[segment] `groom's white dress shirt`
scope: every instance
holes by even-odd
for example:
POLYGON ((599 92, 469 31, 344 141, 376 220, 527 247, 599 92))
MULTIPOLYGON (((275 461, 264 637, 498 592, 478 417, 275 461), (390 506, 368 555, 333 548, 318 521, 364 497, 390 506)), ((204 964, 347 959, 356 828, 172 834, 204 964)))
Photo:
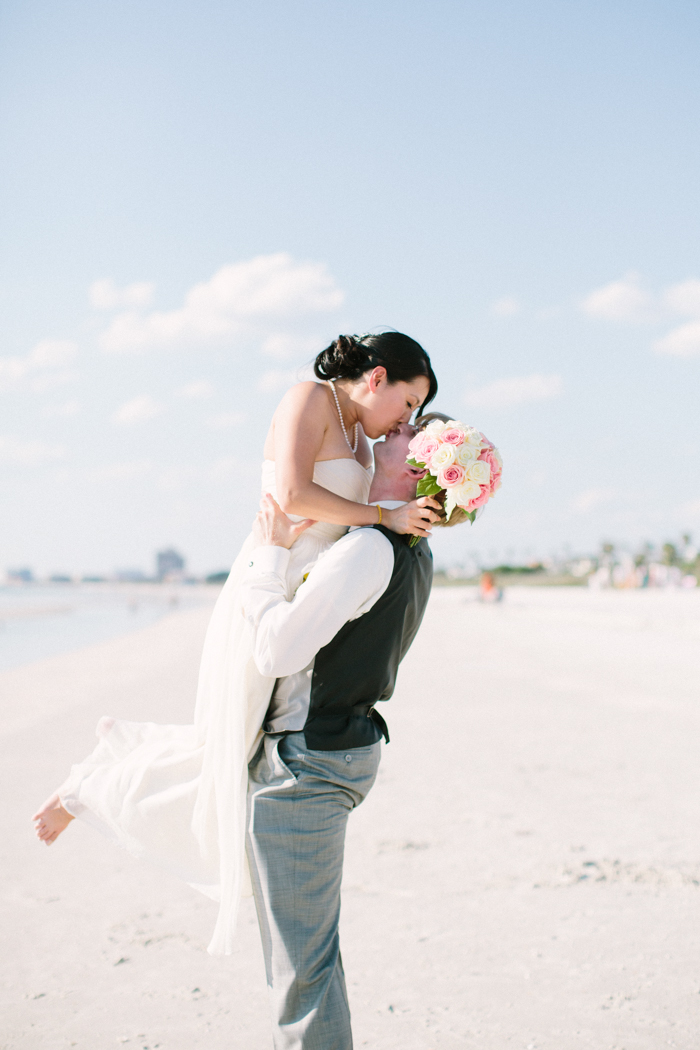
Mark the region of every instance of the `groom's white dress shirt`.
MULTIPOLYGON (((303 728, 308 714, 314 661, 317 652, 331 641, 346 622, 358 618, 371 609, 387 588, 394 568, 394 552, 390 541, 377 528, 354 528, 334 544, 318 561, 290 602, 286 597, 286 572, 290 554, 286 548, 262 545, 253 551, 242 586, 242 601, 244 614, 254 633, 253 656, 260 673, 277 679, 265 725, 266 732, 298 731, 303 728)), ((380 501, 374 504, 389 510, 404 505, 404 501, 380 501)))

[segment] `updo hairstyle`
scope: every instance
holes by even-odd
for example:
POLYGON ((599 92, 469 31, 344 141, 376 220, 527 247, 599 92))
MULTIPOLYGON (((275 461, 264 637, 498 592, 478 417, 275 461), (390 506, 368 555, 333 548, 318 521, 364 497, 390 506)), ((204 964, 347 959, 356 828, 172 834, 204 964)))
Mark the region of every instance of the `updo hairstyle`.
POLYGON ((429 380, 429 392, 421 407, 421 412, 432 401, 437 392, 437 381, 428 355, 419 343, 402 333, 390 331, 378 334, 356 335, 341 335, 315 358, 314 369, 315 376, 322 380, 355 380, 379 365, 386 369, 388 383, 408 382, 424 375, 429 380))
MULTIPOLYGON (((443 511, 433 511, 439 515, 439 520, 432 524, 436 527, 449 527, 471 520, 467 517, 467 513, 462 507, 455 507, 448 521, 444 507, 446 500, 446 492, 443 488, 443 490, 431 498, 441 505, 443 511)), ((415 426, 420 430, 425 429, 429 423, 435 420, 439 420, 444 423, 451 422, 455 418, 438 412, 432 412, 427 414, 419 416, 415 422, 415 426)))

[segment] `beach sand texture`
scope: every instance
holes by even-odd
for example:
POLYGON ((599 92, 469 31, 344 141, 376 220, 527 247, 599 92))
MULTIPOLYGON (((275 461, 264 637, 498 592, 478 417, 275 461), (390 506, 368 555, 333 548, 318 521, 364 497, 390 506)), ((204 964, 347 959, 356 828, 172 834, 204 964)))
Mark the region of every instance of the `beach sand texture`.
MULTIPOLYGON (((501 606, 482 607, 469 587, 435 590, 418 640, 402 667, 397 692, 385 711, 392 734, 373 793, 351 818, 347 844, 341 937, 357 1046, 379 1050, 625 1050, 696 1049, 700 1024, 698 933, 700 926, 700 674, 700 594, 677 592, 590 592, 584 589, 513 588, 501 606)), ((271 1047, 263 966, 252 900, 244 901, 238 950, 229 960, 206 955, 216 906, 173 879, 133 859, 76 821, 50 849, 37 843, 28 817, 74 762, 92 750, 96 720, 105 713, 138 720, 190 721, 207 608, 172 615, 135 634, 1 674, 4 825, 3 850, 2 1050, 98 1050, 123 1045, 129 1050, 267 1050, 271 1047)))

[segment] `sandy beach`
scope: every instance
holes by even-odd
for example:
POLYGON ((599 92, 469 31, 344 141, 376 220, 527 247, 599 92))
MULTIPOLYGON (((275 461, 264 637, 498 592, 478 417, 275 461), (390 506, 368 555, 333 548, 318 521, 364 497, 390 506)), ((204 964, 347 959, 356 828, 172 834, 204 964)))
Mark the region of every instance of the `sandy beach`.
MULTIPOLYGON (((397 692, 384 711, 392 733, 374 791, 349 821, 341 935, 357 1047, 387 1050, 652 1050, 698 1047, 700 1007, 696 930, 700 927, 700 695, 700 593, 672 591, 592 592, 582 588, 510 588, 502 605, 481 606, 470 588, 435 589, 421 634, 401 669, 397 692)), ((138 720, 189 722, 208 607, 175 613, 135 633, 0 674, 3 793, 7 823, 3 844, 2 1050, 101 1050, 118 1045, 141 1050, 266 1050, 271 1047, 263 966, 252 900, 244 901, 237 952, 226 960, 206 955, 216 906, 175 880, 136 861, 76 821, 50 849, 38 844, 28 817, 72 764, 92 750, 96 720, 105 713, 138 720)))

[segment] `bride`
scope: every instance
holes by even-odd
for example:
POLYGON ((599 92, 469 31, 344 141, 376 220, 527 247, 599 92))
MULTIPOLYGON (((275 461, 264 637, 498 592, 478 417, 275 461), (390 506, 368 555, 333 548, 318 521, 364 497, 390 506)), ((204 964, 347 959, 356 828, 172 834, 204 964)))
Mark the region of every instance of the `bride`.
MULTIPOLYGON (((193 725, 162 725, 103 718, 97 726, 98 746, 85 761, 73 767, 68 778, 34 816, 37 836, 50 845, 74 817, 78 816, 134 853, 171 871, 221 904, 209 952, 228 955, 232 948, 239 899, 247 883, 244 850, 248 762, 256 751, 275 679, 260 676, 252 658, 251 639, 239 605, 240 581, 254 543, 247 537, 213 611, 203 650, 193 725)), ((381 523, 398 533, 428 536, 438 505, 426 497, 390 511, 366 505, 373 463, 368 438, 379 438, 424 408, 436 395, 437 383, 428 355, 418 343, 398 331, 372 335, 341 336, 315 358, 314 372, 320 382, 302 382, 287 392, 275 412, 264 448, 262 491, 273 494, 284 511, 298 520, 298 536, 291 550, 287 581, 290 599, 316 560, 350 527, 381 523)))

